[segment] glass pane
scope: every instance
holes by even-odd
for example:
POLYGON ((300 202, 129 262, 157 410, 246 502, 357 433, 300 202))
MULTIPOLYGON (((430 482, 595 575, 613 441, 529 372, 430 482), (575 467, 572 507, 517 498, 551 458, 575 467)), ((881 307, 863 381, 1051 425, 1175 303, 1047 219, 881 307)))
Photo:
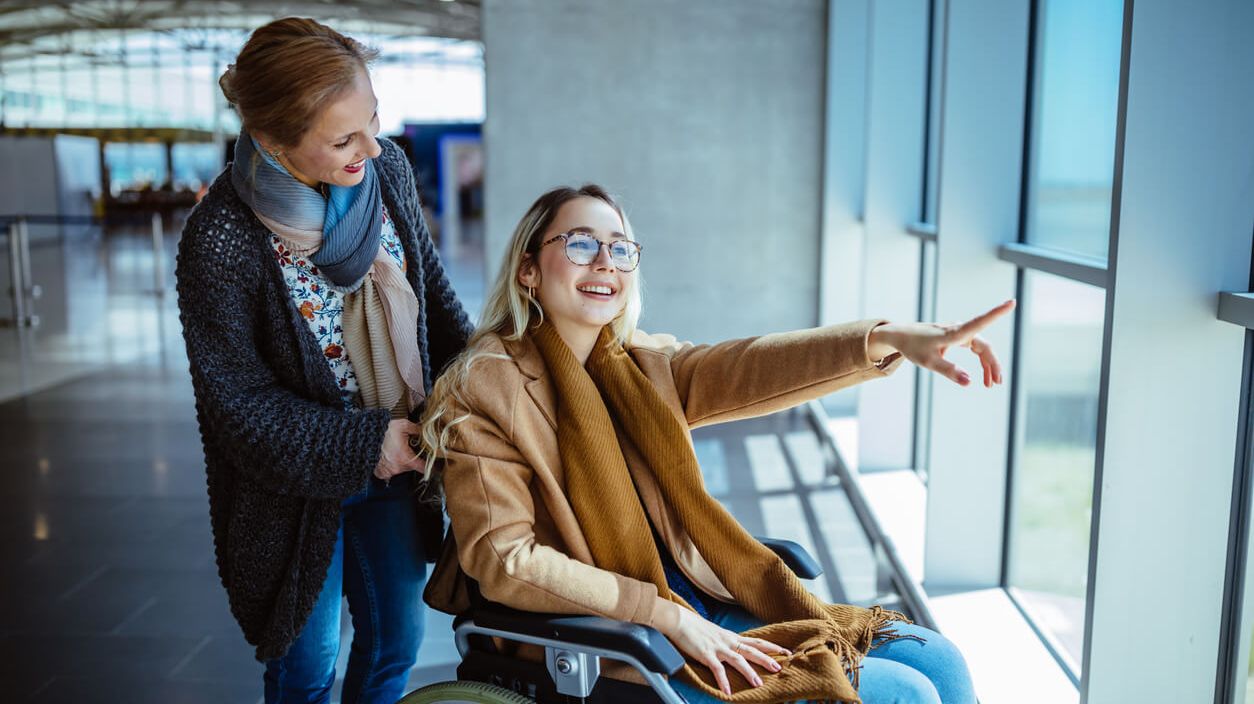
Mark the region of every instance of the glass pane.
POLYGON ((1123 9, 1122 0, 1041 0, 1038 5, 1036 75, 1027 238, 1029 242, 1102 258, 1107 256, 1114 157, 1123 9))
POLYGON ((111 186, 115 193, 124 189, 158 188, 166 181, 167 173, 166 146, 160 143, 107 143, 105 149, 105 162, 110 174, 111 186))
POLYGON ((1082 657, 1084 618, 1105 296, 1104 290, 1050 275, 1028 271, 1024 273, 1023 321, 1017 399, 1017 421, 1010 538, 1008 582, 1039 626, 1078 664, 1082 657))

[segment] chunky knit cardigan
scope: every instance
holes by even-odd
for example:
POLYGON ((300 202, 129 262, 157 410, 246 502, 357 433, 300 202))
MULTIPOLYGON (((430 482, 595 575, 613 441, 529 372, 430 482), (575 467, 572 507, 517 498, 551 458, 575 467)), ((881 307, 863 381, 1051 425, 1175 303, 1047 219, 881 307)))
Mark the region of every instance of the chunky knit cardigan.
MULTIPOLYGON (((272 252, 269 232, 239 198, 229 179, 229 166, 190 215, 180 242, 176 275, 179 304, 205 458, 210 512, 218 569, 234 615, 260 661, 283 656, 306 622, 323 584, 336 541, 342 500, 364 489, 377 463, 390 417, 387 409, 345 410, 339 388, 316 340, 296 309, 272 252)), ((384 203, 391 214, 408 262, 407 278, 420 303, 417 332, 427 391, 434 375, 463 348, 473 328, 446 277, 420 209, 414 176, 400 147, 381 139, 382 153, 378 160, 384 203)))

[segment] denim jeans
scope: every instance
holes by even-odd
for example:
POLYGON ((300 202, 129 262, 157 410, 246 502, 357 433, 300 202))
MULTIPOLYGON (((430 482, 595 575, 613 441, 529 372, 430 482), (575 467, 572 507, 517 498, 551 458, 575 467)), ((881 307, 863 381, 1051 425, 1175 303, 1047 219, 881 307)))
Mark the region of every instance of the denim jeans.
MULTIPOLYGON (((923 627, 902 623, 893 623, 897 633, 921 636, 925 644, 909 638, 880 643, 863 659, 858 692, 864 704, 975 704, 976 700, 971 680, 965 661, 954 645, 942 635, 923 627)), ((726 629, 739 632, 764 625, 739 607, 719 604, 712 611, 710 620, 726 629)), ((673 678, 672 687, 690 704, 710 704, 718 701, 673 678)), ((728 679, 740 676, 729 667, 728 679)))
POLYGON ((419 538, 411 481, 404 475, 393 480, 389 486, 372 477, 368 489, 346 500, 339 534, 323 587, 309 618, 286 656, 265 662, 264 687, 266 704, 329 704, 340 646, 341 597, 346 595, 353 633, 341 695, 342 704, 393 704, 402 696, 422 639, 425 611, 420 597, 426 578, 426 565, 419 538))

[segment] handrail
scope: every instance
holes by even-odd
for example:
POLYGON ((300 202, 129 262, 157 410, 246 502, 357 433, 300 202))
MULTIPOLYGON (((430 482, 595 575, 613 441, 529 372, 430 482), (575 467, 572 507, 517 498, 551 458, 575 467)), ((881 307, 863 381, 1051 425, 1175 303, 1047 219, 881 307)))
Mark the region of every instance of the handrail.
MULTIPOLYGON (((7 241, 10 286, 8 292, 11 299, 12 318, 0 318, 0 328, 15 327, 21 330, 40 326, 40 318, 34 311, 34 301, 42 297, 42 287, 35 282, 31 262, 31 234, 29 225, 104 225, 106 219, 96 216, 19 213, 0 214, 0 233, 7 241)), ((153 211, 150 226, 154 268, 154 288, 150 292, 163 301, 166 294, 164 234, 161 212, 153 211)), ((45 244, 61 239, 60 235, 41 237, 45 244)))
POLYGON ((18 213, 20 214, 0 214, 0 226, 5 226, 14 221, 24 221, 30 224, 103 224, 105 219, 95 216, 78 216, 72 215, 38 214, 18 213))
POLYGON ((832 466, 862 528, 874 546, 881 550, 891 571, 890 578, 894 587, 917 624, 937 631, 936 621, 931 612, 921 585, 907 570, 893 540, 884 532, 868 502, 857 475, 851 471, 841 454, 835 435, 828 422, 828 416, 818 400, 807 403, 809 418, 821 442, 832 454, 834 461, 832 466))

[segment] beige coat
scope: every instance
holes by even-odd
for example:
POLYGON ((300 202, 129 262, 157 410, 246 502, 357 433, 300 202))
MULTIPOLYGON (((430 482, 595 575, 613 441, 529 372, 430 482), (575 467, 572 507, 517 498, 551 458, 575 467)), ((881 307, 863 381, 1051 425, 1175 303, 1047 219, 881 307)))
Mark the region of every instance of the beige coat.
MULTIPOLYGON (((596 615, 653 626, 664 632, 679 619, 678 604, 659 596, 655 585, 596 568, 565 491, 556 430, 556 398, 543 358, 529 338, 514 342, 491 336, 486 349, 499 355, 476 361, 464 391, 469 418, 454 427, 442 479, 458 554, 446 550, 435 570, 425 598, 433 608, 459 614, 470 605, 455 562, 474 579, 487 599, 526 611, 596 615)), ((690 428, 772 413, 867 380, 890 375, 902 361, 897 354, 877 364, 867 357, 867 336, 880 320, 866 321, 699 346, 677 342, 673 336, 637 334, 628 347, 631 356, 681 421, 690 428)), ((625 458, 650 518, 683 572, 701 589, 720 600, 733 600, 662 499, 651 473, 638 452, 623 437, 625 458)))

